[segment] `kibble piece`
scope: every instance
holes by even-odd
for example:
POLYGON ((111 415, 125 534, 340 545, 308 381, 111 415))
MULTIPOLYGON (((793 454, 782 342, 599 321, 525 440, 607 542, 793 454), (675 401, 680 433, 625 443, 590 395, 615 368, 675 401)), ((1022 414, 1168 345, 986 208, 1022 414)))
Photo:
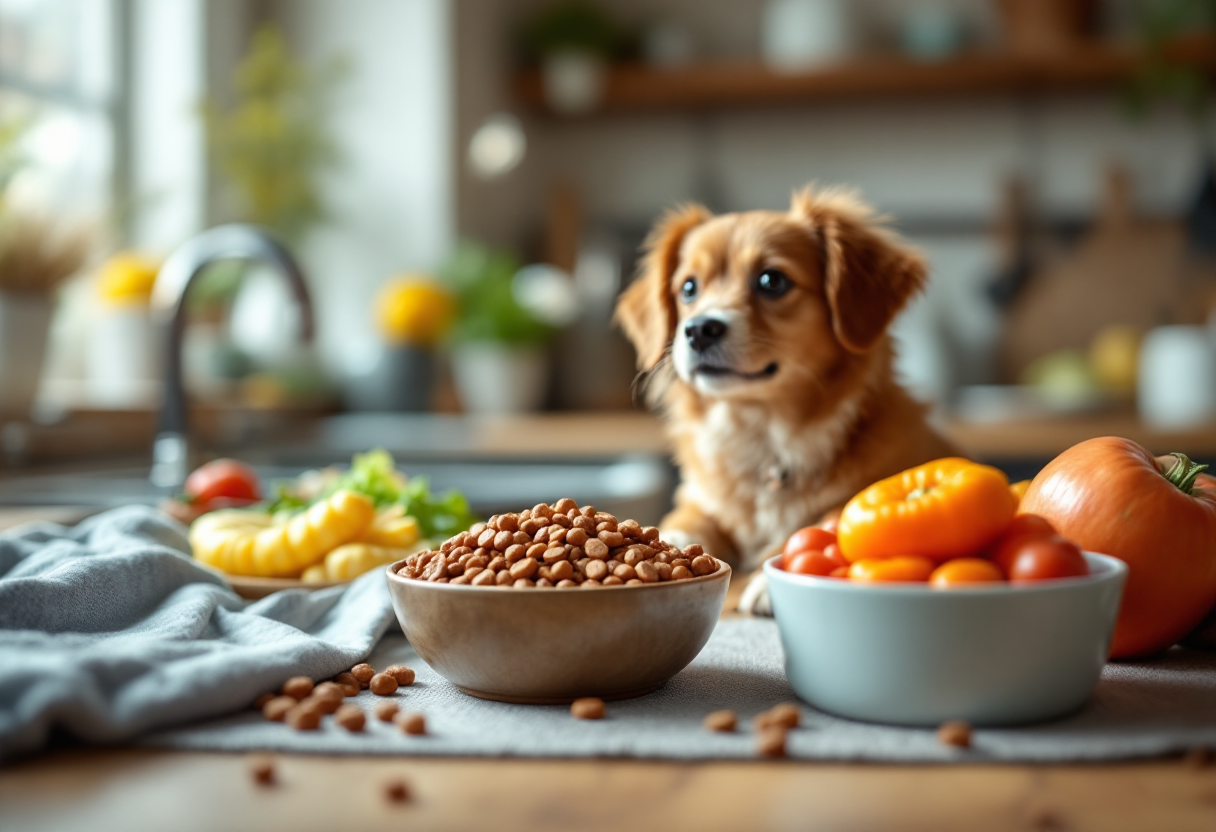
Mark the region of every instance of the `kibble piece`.
POLYGON ((595 720, 602 719, 605 714, 605 704, 602 699, 591 697, 585 697, 573 700, 570 708, 571 714, 578 719, 589 720, 595 720))
POLYGON ((683 580, 692 578, 694 576, 690 569, 683 565, 673 566, 671 573, 671 580, 683 580))
POLYGON ((398 712, 398 705, 395 701, 389 700, 385 700, 376 703, 373 707, 373 713, 377 719, 386 722, 391 722, 398 712))
POLYGON ((604 562, 600 560, 593 560, 587 564, 586 571, 586 575, 589 580, 602 581, 608 574, 608 568, 604 562))
POLYGON ((953 720, 942 723, 939 727, 937 734, 939 741, 945 745, 964 749, 970 748, 972 730, 970 725, 964 721, 953 720))
POLYGON ((800 720, 800 712, 797 706, 791 703, 782 703, 758 715, 755 720, 755 726, 758 731, 771 727, 781 727, 787 729, 798 727, 800 720))
POLYGON ((637 578, 646 583, 655 583, 659 581, 660 577, 658 570, 651 562, 643 560, 637 563, 634 568, 636 572, 637 578))
POLYGON ((356 705, 350 704, 341 706, 334 714, 335 722, 350 732, 362 732, 365 726, 366 718, 363 710, 356 705))
POLYGON ((395 677, 385 672, 381 672, 373 676, 369 683, 369 688, 373 694, 384 696, 391 695, 397 690, 399 683, 395 677))
POLYGON ((299 705, 286 713, 285 722, 294 729, 302 731, 319 729, 322 714, 313 707, 299 705))
POLYGON ((509 570, 505 569, 495 574, 495 584, 498 586, 508 586, 513 584, 515 579, 510 574, 509 570))
POLYGON ((709 556, 705 555, 701 555, 692 559, 691 564, 691 571, 697 576, 702 576, 711 574, 717 571, 718 567, 716 560, 709 556))
POLYGON ((568 497, 558 500, 553 506, 553 510, 555 513, 564 514, 577 507, 577 503, 572 499, 568 497))
POLYGON ((610 574, 601 581, 603 586, 617 586, 624 585, 624 581, 618 577, 610 574))
POLYGON ((619 531, 608 531, 606 530, 598 533, 597 538, 607 546, 613 548, 620 546, 624 543, 624 535, 619 531))
POLYGON ((410 801, 411 793, 408 784, 402 779, 398 778, 390 781, 385 784, 385 796, 389 801, 398 803, 410 801))
POLYGON ((539 566, 538 562, 534 559, 530 558, 526 558, 511 565, 509 570, 510 574, 515 580, 532 578, 538 570, 539 566))
POLYGON ((394 717, 393 721, 405 734, 412 735, 421 735, 426 733, 426 723, 423 714, 416 712, 401 712, 394 717))
POLYGON ((382 671, 394 677, 400 686, 407 686, 414 683, 416 676, 415 671, 410 667, 402 665, 393 665, 382 671))
POLYGON ((778 726, 773 726, 764 729, 757 734, 756 749, 760 756, 772 758, 778 758, 786 756, 786 746, 787 730, 778 726))
POLYGON ((302 700, 310 694, 314 687, 314 682, 310 677, 304 676, 296 676, 288 679, 282 686, 281 693, 286 696, 289 696, 297 700, 302 700))
POLYGON ((496 572, 487 569, 480 572, 472 579, 471 584, 475 586, 493 586, 496 582, 496 572))
POLYGON ((345 696, 342 686, 332 681, 326 681, 316 686, 312 694, 314 697, 335 699, 339 701, 345 696))
POLYGON ((535 584, 531 579, 525 578, 518 578, 511 584, 512 588, 519 589, 527 589, 534 588, 535 584))
POLYGON ((275 698, 276 694, 272 693, 264 693, 255 700, 254 708, 261 711, 268 702, 275 698))
POLYGON ((735 731, 737 723, 737 718, 734 712, 729 710, 720 710, 711 713, 706 716, 703 723, 708 730, 716 732, 731 732, 735 731))
POLYGON ((362 688, 366 688, 375 672, 371 665, 367 663, 360 663, 351 668, 350 673, 358 682, 362 688))
POLYGON ((582 547, 586 555, 590 558, 602 561, 608 557, 609 553, 609 545, 602 538, 603 532, 600 538, 589 538, 582 547))
POLYGON ((297 700, 289 696, 278 696, 273 698, 262 707, 262 713, 267 720, 274 721, 282 721, 288 712, 298 704, 297 700))
POLYGON ((273 758, 266 755, 254 755, 250 757, 248 765, 250 774, 256 784, 260 786, 271 786, 275 784, 276 778, 276 771, 273 758))
POLYGON ((344 672, 339 674, 334 678, 334 682, 339 686, 346 697, 350 697, 357 696, 361 688, 359 680, 351 672, 344 672))
POLYGON ((324 714, 332 714, 338 710, 342 705, 342 698, 326 697, 321 697, 314 694, 307 698, 300 703, 301 705, 306 704, 324 714))

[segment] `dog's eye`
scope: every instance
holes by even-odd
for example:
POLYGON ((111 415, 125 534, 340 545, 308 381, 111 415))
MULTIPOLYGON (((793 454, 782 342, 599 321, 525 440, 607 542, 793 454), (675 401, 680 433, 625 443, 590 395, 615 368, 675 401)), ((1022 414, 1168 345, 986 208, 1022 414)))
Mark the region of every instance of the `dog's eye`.
POLYGON ((695 298, 698 290, 697 281, 693 278, 688 278, 683 282, 681 289, 681 296, 685 302, 689 302, 695 298))
POLYGON ((792 287, 792 283, 784 273, 774 269, 765 269, 757 279, 757 289, 763 296, 775 298, 782 296, 792 287))

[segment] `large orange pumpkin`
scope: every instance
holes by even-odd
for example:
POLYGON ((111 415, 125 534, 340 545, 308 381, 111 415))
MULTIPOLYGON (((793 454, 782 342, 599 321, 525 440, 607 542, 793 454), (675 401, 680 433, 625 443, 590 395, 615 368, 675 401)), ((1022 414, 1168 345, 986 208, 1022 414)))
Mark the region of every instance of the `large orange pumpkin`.
POLYGON ((1147 656, 1167 649, 1193 629, 1216 604, 1216 482, 1206 476, 1196 481, 1205 466, 1194 465, 1182 454, 1156 457, 1131 440, 1105 436, 1081 442, 1054 459, 1034 478, 1018 508, 1020 514, 1037 514, 1048 520, 1063 535, 1087 550, 1116 556, 1128 564, 1129 572, 1111 651, 1111 658, 1147 656))

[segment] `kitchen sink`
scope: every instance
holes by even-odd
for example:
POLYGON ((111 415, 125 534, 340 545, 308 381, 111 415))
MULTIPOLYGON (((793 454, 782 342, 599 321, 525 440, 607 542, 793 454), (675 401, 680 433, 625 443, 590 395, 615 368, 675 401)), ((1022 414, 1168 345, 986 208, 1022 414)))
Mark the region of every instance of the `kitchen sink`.
MULTIPOLYGON (((443 461, 427 458, 414 460, 398 458, 398 467, 410 477, 427 477, 433 492, 456 488, 466 495, 475 513, 481 516, 515 510, 567 496, 622 517, 632 517, 645 524, 655 524, 670 507, 675 475, 668 461, 648 454, 610 459, 565 461, 504 459, 443 461)), ((149 482, 146 464, 92 469, 25 473, 0 479, 0 506, 69 506, 100 510, 130 504, 156 505, 165 495, 149 482)), ((297 476, 301 471, 330 464, 348 465, 350 457, 300 449, 289 452, 261 452, 232 454, 251 462, 265 484, 297 476)))

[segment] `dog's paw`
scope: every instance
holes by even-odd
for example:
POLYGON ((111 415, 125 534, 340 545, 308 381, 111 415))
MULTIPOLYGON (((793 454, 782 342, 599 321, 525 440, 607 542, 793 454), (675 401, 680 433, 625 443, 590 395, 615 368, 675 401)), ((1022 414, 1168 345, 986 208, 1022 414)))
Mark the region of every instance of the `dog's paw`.
POLYGON ((761 572, 756 572, 749 580, 742 593, 737 606, 737 611, 747 614, 755 615, 772 616, 772 608, 765 575, 761 572))

